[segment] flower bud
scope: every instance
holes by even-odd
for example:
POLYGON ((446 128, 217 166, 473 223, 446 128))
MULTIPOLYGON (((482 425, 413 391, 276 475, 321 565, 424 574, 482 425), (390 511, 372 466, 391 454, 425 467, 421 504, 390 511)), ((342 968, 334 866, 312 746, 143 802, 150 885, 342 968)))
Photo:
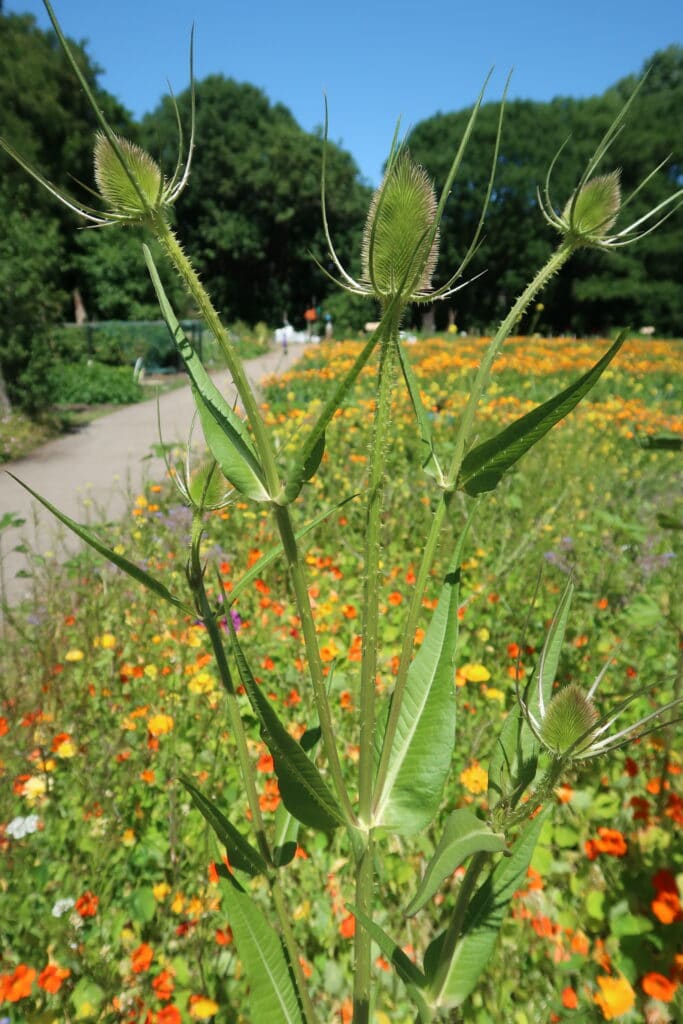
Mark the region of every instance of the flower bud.
POLYGON ((548 706, 540 726, 540 738, 549 750, 557 756, 562 756, 589 732, 598 720, 598 712, 591 698, 577 684, 569 684, 560 689, 553 697, 548 706))
POLYGON ((97 132, 94 154, 94 173, 99 192, 113 214, 118 218, 139 220, 161 205, 164 191, 164 182, 161 170, 155 161, 140 147, 121 137, 117 137, 118 148, 125 161, 125 167, 109 139, 101 132, 97 132))
POLYGON ((568 231, 578 240, 587 245, 606 238, 616 220, 621 203, 620 172, 617 170, 608 174, 592 178, 567 202, 561 219, 565 222, 568 231))
POLYGON ((363 276, 376 298, 385 304, 398 295, 407 302, 411 297, 428 291, 438 255, 438 233, 435 229, 437 202, 433 186, 424 169, 413 162, 407 151, 403 150, 392 162, 381 185, 373 196, 364 231, 362 247, 363 276))

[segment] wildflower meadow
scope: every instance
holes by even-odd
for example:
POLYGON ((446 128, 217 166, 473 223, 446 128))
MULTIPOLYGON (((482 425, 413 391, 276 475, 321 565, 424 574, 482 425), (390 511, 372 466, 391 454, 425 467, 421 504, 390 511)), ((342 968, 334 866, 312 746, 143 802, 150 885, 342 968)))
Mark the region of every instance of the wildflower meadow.
MULTIPOLYGON (((661 167, 624 191, 609 153, 639 97, 634 89, 567 195, 554 196, 555 159, 538 191, 539 213, 557 234, 557 245, 489 337, 404 338, 407 311, 476 287, 466 270, 481 244, 505 115, 501 110, 480 217, 441 287, 432 286, 444 209, 457 200, 458 172, 483 99, 477 98, 441 195, 397 137, 368 211, 358 274, 339 260, 327 221, 326 164, 322 166, 321 208, 329 259, 323 269, 346 291, 376 300, 380 320, 364 337, 311 346, 294 368, 256 390, 183 246, 170 209, 190 181, 195 126, 178 123, 178 160, 170 178, 144 150, 115 134, 92 99, 101 126, 94 143, 95 206, 70 197, 3 139, 2 146, 56 199, 102 231, 138 226, 159 248, 143 252, 164 320, 187 370, 207 448, 168 452, 168 479, 132 496, 126 520, 99 528, 73 521, 36 493, 35 499, 85 543, 61 568, 33 557, 33 601, 4 611, 0 714, 0 1019, 11 1024, 84 1021, 177 1024, 198 1020, 235 1024, 536 1024, 614 1020, 669 1024, 683 1015, 683 797, 679 704, 683 701, 680 464, 683 433, 680 342, 632 337, 626 329, 602 339, 518 336, 520 320, 579 249, 606 258, 665 224, 683 200, 681 191, 647 200, 661 167), (156 263, 172 267, 220 349, 239 395, 239 408, 228 405, 179 323, 156 263)), ((93 97, 47 2, 56 33, 85 96, 93 97)))

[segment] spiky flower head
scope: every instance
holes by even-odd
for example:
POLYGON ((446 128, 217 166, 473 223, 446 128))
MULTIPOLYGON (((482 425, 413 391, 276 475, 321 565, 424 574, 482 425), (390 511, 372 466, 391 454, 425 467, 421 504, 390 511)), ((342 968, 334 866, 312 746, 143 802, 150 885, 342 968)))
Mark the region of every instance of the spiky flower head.
POLYGON ((592 699, 576 684, 572 683, 561 688, 550 701, 540 727, 540 737, 545 746, 555 754, 561 756, 590 731, 600 716, 592 699))
POLYGON ((428 293, 438 256, 437 200, 433 185, 424 169, 413 161, 405 148, 390 165, 380 186, 373 195, 363 235, 362 248, 363 281, 381 303, 385 303, 397 296, 401 298, 428 293))
POLYGON ((94 174, 98 190, 109 212, 118 219, 138 220, 162 204, 166 184, 158 164, 142 148, 120 136, 115 136, 118 152, 108 137, 101 131, 96 134, 94 153, 94 174))
POLYGON ((655 230, 683 204, 683 188, 677 190, 625 227, 616 228, 618 216, 666 165, 667 159, 661 162, 623 199, 621 192, 619 170, 595 176, 596 170, 624 126, 626 115, 645 79, 642 79, 605 133, 591 157, 572 194, 560 213, 555 206, 551 192, 551 179, 554 168, 567 142, 560 147, 549 167, 544 186, 537 190, 538 202, 545 220, 559 231, 573 248, 585 246, 607 250, 633 243, 655 230))
POLYGON ((617 218, 621 202, 620 171, 616 170, 608 174, 596 177, 590 180, 575 193, 566 204, 562 216, 567 232, 582 244, 588 245, 604 240, 608 235, 617 218))

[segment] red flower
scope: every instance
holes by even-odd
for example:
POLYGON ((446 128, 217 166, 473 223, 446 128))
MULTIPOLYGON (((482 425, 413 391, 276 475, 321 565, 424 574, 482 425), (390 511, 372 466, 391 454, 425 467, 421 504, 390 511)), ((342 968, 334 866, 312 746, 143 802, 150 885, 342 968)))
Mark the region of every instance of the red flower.
POLYGON ((157 1012, 155 1019, 155 1024, 182 1024, 182 1017, 180 1011, 173 1005, 168 1005, 157 1012))
POLYGON ((355 933, 355 918, 353 914, 349 913, 341 922, 339 928, 339 932, 342 938, 348 939, 353 937, 355 933))
POLYGON ((652 882, 656 892, 656 897, 651 903, 651 908, 654 915, 660 922, 667 925, 683 919, 683 915, 676 880, 673 874, 665 869, 660 869, 653 877, 652 882))
POLYGON ((75 907, 76 912, 83 918, 95 916, 98 910, 99 900, 91 891, 88 891, 76 900, 75 907))

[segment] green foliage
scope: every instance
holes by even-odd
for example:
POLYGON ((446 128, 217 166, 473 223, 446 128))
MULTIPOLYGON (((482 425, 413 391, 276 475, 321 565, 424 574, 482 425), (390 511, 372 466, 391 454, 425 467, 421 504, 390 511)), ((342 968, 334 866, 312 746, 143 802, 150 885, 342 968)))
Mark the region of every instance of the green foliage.
POLYGON ((76 363, 59 362, 52 366, 47 377, 46 382, 51 403, 57 405, 88 404, 128 404, 141 400, 144 394, 142 387, 135 381, 131 368, 127 366, 111 366, 91 361, 76 363))
POLYGON ((47 224, 39 214, 26 212, 4 186, 0 191, 0 220, 2 224, 0 235, 0 375, 4 380, 10 402, 27 413, 35 414, 45 409, 52 399, 49 371, 54 358, 49 345, 49 328, 58 316, 64 296, 57 284, 62 253, 57 224, 53 222, 47 224))
MULTIPOLYGON (((559 98, 547 103, 517 100, 507 104, 495 186, 486 220, 486 244, 473 261, 471 272, 487 270, 481 281, 452 299, 458 324, 475 333, 496 321, 555 243, 552 233, 545 229, 537 213, 536 188, 543 184, 548 166, 561 144, 569 139, 556 170, 556 194, 561 204, 567 200, 586 158, 634 87, 633 76, 610 88, 603 96, 580 100, 559 98)), ((549 284, 543 296, 544 307, 537 328, 544 332, 601 333, 614 324, 655 325, 659 335, 678 332, 682 316, 680 281, 681 220, 679 215, 663 230, 615 254, 608 263, 601 253, 581 252, 561 276, 549 284)), ((627 195, 656 165, 678 151, 682 129, 683 91, 683 48, 672 47, 654 55, 646 64, 651 72, 634 105, 627 132, 617 139, 601 172, 621 168, 622 191, 627 195)), ((444 219, 437 281, 443 279, 463 251, 477 221, 480 202, 486 186, 487 164, 494 145, 497 105, 483 105, 444 219)), ((435 178, 437 190, 446 178, 451 152, 464 128, 468 114, 464 111, 437 115, 416 125, 410 136, 411 153, 435 178)), ((680 156, 674 158, 629 209, 634 219, 667 195, 680 179, 680 156)), ((445 323, 445 310, 435 309, 439 323, 445 323)))
MULTIPOLYGON (((192 186, 177 204, 177 224, 181 235, 218 307, 224 311, 227 320, 239 316, 252 323, 264 318, 279 324, 286 313, 297 324, 313 298, 331 290, 309 257, 310 250, 323 254, 319 178, 321 138, 305 133, 282 104, 271 106, 261 90, 214 74, 196 84, 198 146, 193 159, 192 186)), ((329 147, 329 220, 345 256, 357 250, 369 192, 357 182, 357 170, 350 156, 337 147, 329 147)), ((168 97, 143 123, 142 132, 147 148, 159 155, 162 166, 174 166, 177 116, 168 97)), ((190 96, 188 90, 177 97, 181 118, 188 124, 190 96)))

